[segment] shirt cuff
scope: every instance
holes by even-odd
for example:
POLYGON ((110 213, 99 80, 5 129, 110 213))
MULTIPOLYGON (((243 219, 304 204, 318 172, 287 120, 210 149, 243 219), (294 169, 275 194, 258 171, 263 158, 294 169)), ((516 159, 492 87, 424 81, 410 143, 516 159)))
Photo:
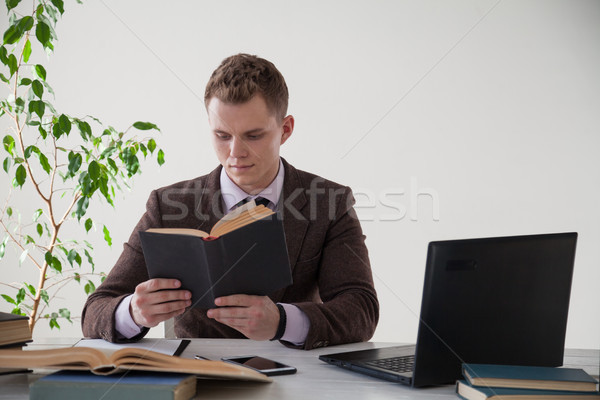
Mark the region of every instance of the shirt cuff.
POLYGON ((292 343, 294 345, 299 346, 303 345, 308 335, 310 324, 308 317, 304 312, 294 305, 283 303, 278 303, 282 305, 286 313, 286 325, 284 334, 280 340, 292 343))
POLYGON ((133 295, 129 295, 122 300, 118 306, 115 312, 115 328, 117 332, 122 338, 129 339, 137 335, 142 331, 142 327, 138 326, 133 319, 129 311, 130 307, 130 303, 133 295))

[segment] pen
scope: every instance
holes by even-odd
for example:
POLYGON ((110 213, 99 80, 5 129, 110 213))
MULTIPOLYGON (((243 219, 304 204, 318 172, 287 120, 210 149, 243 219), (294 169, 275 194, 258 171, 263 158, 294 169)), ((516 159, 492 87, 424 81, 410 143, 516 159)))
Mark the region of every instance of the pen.
POLYGON ((209 359, 203 356, 199 355, 195 355, 194 358, 194 359, 205 360, 209 360, 209 359))

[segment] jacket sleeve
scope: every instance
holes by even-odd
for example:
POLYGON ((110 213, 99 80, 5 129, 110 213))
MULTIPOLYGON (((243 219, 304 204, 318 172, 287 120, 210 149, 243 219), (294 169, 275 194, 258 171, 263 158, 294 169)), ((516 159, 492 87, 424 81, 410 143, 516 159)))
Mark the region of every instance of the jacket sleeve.
POLYGON ((370 340, 375 330, 379 315, 379 305, 374 285, 364 236, 353 206, 354 200, 349 187, 345 189, 344 195, 337 201, 335 218, 329 222, 325 235, 319 262, 318 289, 321 302, 305 302, 295 303, 309 318, 311 325, 304 346, 306 350, 331 345, 370 340))
POLYGON ((126 341, 135 341, 140 339, 150 330, 144 327, 140 334, 130 339, 120 339, 115 327, 115 312, 120 302, 128 295, 134 293, 136 285, 147 280, 148 276, 139 238, 137 233, 152 227, 161 227, 160 209, 157 192, 153 190, 147 202, 146 211, 133 231, 118 260, 102 284, 88 297, 82 313, 82 329, 84 337, 95 338, 101 338, 111 342, 126 341))

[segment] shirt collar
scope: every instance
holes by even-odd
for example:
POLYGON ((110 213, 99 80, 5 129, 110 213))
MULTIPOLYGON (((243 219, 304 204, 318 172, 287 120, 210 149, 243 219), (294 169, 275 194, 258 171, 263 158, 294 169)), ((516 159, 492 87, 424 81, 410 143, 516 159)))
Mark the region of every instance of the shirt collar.
POLYGON ((274 180, 261 192, 255 195, 250 195, 244 191, 233 182, 226 173, 225 168, 221 168, 220 180, 221 192, 225 213, 229 212, 238 202, 249 197, 254 200, 257 197, 262 197, 267 199, 276 206, 279 200, 283 186, 284 176, 284 167, 280 157, 278 172, 274 180))

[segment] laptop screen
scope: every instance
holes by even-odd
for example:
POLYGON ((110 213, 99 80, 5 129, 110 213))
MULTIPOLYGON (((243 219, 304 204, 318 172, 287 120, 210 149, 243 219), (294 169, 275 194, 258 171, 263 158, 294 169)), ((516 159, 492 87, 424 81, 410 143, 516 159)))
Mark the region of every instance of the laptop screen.
POLYGON ((443 241, 429 243, 413 378, 413 386, 420 386, 453 382, 461 377, 460 365, 464 362, 477 363, 552 366, 562 365, 577 234, 573 233, 443 241))

